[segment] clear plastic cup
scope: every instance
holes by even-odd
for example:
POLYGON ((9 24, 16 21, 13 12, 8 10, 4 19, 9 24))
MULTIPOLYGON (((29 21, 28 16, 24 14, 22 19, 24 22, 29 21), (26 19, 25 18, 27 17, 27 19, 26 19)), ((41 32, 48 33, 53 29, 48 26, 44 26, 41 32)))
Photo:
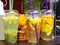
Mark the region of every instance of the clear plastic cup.
POLYGON ((50 10, 46 12, 42 15, 41 20, 41 36, 42 40, 49 41, 53 40, 52 39, 54 28, 54 15, 51 10, 50 10))
POLYGON ((5 41, 8 43, 16 43, 17 39, 17 35, 18 27, 18 17, 14 15, 10 15, 10 14, 7 16, 3 16, 4 25, 4 29, 5 41))
POLYGON ((35 11, 31 12, 31 10, 26 13, 27 17, 27 29, 28 27, 27 32, 27 37, 28 35, 27 39, 28 37, 28 42, 33 43, 37 43, 39 41, 40 37, 40 22, 41 24, 40 12, 33 10, 35 11), (34 16, 32 16, 32 14, 33 12, 34 16), (33 19, 33 17, 34 17, 34 18, 33 19))

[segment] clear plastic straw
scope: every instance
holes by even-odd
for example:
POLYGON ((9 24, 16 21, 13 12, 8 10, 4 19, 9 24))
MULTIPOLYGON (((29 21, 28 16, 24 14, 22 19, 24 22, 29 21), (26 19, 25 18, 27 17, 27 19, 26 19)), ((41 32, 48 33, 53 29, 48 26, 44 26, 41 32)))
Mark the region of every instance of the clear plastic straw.
POLYGON ((10 4, 9 6, 10 8, 10 13, 12 11, 12 7, 11 4, 12 6, 11 0, 9 0, 10 4))
POLYGON ((12 9, 13 11, 14 1, 14 0, 12 0, 12 9))
POLYGON ((9 3, 10 1, 10 12, 13 11, 13 6, 14 0, 10 0, 9 3))

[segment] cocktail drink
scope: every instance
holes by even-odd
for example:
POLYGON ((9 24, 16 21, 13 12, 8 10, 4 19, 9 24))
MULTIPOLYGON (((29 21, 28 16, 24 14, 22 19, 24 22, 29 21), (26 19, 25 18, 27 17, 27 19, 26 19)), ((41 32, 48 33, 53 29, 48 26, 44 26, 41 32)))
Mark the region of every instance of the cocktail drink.
POLYGON ((41 18, 41 38, 44 40, 48 41, 52 40, 52 37, 54 25, 54 16, 49 14, 45 15, 44 14, 41 18))
POLYGON ((37 29, 38 35, 38 41, 40 37, 40 19, 38 18, 32 19, 34 18, 29 18, 28 21, 28 26, 27 24, 28 30, 28 42, 37 42, 37 38, 35 30, 36 31, 37 29))
POLYGON ((17 35, 18 27, 18 17, 16 16, 5 16, 3 17, 4 23, 4 29, 5 41, 9 43, 16 43, 17 39, 17 35))
POLYGON ((42 19, 38 16, 39 14, 38 15, 35 11, 34 14, 34 19, 30 14, 27 18, 27 28, 28 28, 27 32, 28 38, 28 42, 33 43, 37 43, 38 40, 39 42, 40 36, 40 28, 41 24, 40 26, 41 20, 42 19))

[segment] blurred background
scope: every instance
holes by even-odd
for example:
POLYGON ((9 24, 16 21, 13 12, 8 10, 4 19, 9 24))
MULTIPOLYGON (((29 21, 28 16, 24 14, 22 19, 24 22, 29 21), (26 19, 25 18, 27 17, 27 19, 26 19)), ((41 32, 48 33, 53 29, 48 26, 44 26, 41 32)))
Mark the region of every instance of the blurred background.
MULTIPOLYGON (((55 15, 54 32, 53 32, 56 35, 60 36, 60 0, 48 0, 47 4, 48 4, 48 9, 52 9, 55 15)), ((29 0, 14 0, 14 4, 13 4, 13 10, 15 10, 18 11, 18 12, 21 15, 24 14, 27 10, 30 10, 30 4, 29 4, 29 0)), ((41 11, 40 10, 46 10, 46 0, 32 0, 33 1, 33 9, 41 11)), ((11 5, 9 3, 10 3, 10 0, 7 0, 5 1, 5 0, 2 0, 3 4, 6 6, 4 6, 4 9, 6 11, 6 10, 9 10, 10 8, 9 6, 11 5), (7 1, 7 5, 5 5, 6 4, 6 1, 7 1)), ((20 35, 22 35, 22 38, 24 34, 26 36, 26 33, 24 31, 20 32, 20 35)), ((18 30, 20 30, 19 28, 18 30)), ((25 28, 25 27, 24 27, 25 28)), ((25 30, 25 29, 24 29, 25 30)), ((21 37, 21 36, 20 36, 21 37)), ((26 38, 26 37, 25 37, 26 38)), ((22 39, 23 39, 23 38, 22 39)), ((24 40, 25 40, 25 39, 24 40)))
MULTIPOLYGON (((29 4, 29 0, 14 0, 14 9, 19 11, 19 13, 22 13, 31 8, 28 7, 30 7, 29 4)), ((45 2, 47 1, 43 0, 33 0, 33 8, 37 10, 41 9, 39 10, 43 9, 46 9, 46 3, 45 2)), ((52 6, 55 5, 55 1, 56 2, 60 2, 58 0, 54 1, 56 0, 48 0, 48 5, 49 9, 52 8, 54 9, 55 7, 52 6), (53 5, 50 4, 54 3, 53 5)), ((6 6, 4 8, 5 10, 9 10, 9 2, 10 4, 9 0, 4 1, 6 0, 2 0, 5 5, 6 1, 8 2, 6 6)))
MULTIPOLYGON (((30 10, 29 1, 30 0, 14 0, 14 2, 13 9, 18 11, 20 13, 24 13, 28 10, 30 10)), ((60 5, 60 0, 48 0, 48 9, 52 8, 53 10, 56 15, 56 19, 59 19, 60 18, 59 14, 60 16, 60 11, 59 7, 60 9, 59 3, 60 5)), ((47 1, 43 0, 33 0, 33 8, 37 10, 45 10, 46 8, 46 3, 45 2, 47 1)), ((4 6, 5 11, 6 10, 9 10, 9 2, 10 4, 9 0, 8 0, 4 1, 6 0, 2 0, 5 5, 6 3, 6 1, 8 2, 6 6, 4 6)))

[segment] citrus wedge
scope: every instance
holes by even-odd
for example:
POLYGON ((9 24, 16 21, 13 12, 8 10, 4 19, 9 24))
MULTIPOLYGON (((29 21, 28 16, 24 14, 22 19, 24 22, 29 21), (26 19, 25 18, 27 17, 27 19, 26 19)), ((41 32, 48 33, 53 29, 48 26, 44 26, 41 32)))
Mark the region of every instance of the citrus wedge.
POLYGON ((33 30, 35 30, 33 25, 29 23, 30 28, 33 30))
POLYGON ((45 27, 45 32, 48 36, 52 33, 52 29, 51 29, 50 25, 47 24, 45 27))

